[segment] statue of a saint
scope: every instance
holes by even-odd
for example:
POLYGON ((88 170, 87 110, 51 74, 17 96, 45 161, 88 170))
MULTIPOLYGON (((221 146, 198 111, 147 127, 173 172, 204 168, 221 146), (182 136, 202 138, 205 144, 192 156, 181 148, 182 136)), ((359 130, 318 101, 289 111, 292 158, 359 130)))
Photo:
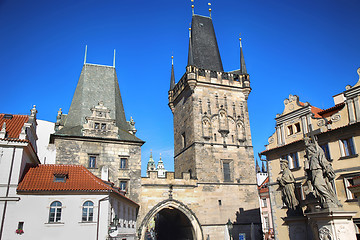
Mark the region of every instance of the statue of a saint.
POLYGON ((282 176, 277 178, 278 183, 280 187, 282 195, 282 199, 285 204, 289 210, 293 211, 297 210, 299 203, 295 195, 295 180, 293 175, 288 167, 288 162, 289 161, 281 159, 283 160, 280 160, 281 164, 282 176))
POLYGON ((326 158, 323 149, 318 145, 317 141, 311 139, 307 137, 304 140, 306 148, 306 156, 308 161, 306 169, 308 173, 308 177, 313 187, 315 196, 319 197, 320 203, 322 208, 329 208, 340 207, 342 206, 338 200, 336 195, 332 187, 330 182, 335 178, 335 174, 331 164, 326 158))

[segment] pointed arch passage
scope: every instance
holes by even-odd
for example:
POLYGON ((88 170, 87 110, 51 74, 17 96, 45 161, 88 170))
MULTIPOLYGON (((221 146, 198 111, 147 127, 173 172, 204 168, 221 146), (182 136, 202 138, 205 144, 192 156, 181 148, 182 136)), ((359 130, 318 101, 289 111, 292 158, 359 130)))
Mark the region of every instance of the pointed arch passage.
POLYGON ((159 203, 155 206, 147 213, 142 222, 138 230, 138 235, 140 240, 146 240, 148 236, 156 236, 156 240, 164 240, 168 239, 177 240, 185 239, 194 240, 203 240, 203 234, 201 226, 198 220, 193 212, 184 204, 179 201, 173 199, 169 199, 159 203), (150 230, 149 227, 153 225, 154 229, 150 230))

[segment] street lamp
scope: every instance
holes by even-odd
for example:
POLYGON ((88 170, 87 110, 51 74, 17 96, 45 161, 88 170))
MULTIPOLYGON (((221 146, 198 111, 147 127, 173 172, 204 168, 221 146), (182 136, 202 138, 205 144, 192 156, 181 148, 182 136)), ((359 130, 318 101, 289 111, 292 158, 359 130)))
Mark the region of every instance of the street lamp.
POLYGON ((226 224, 228 229, 230 240, 232 239, 232 235, 231 232, 232 234, 233 225, 231 221, 230 220, 229 218, 228 221, 226 224))

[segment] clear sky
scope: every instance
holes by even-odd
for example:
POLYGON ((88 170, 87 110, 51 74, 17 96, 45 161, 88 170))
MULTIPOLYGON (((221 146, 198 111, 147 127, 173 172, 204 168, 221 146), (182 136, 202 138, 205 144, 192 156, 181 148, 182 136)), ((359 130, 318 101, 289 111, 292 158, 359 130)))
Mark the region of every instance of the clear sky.
MULTIPOLYGON (((161 152, 167 169, 173 170, 173 128, 172 115, 168 105, 167 94, 169 87, 172 53, 174 57, 176 81, 183 75, 187 61, 188 39, 188 28, 191 21, 191 0, 135 0, 131 1, 117 0, 96 1, 68 0, 56 1, 42 0, 0 0, 0 85, 2 99, 0 113, 28 114, 33 104, 37 105, 38 119, 55 121, 58 109, 62 108, 64 113, 68 112, 70 105, 83 64, 85 44, 89 45, 87 62, 112 66, 114 48, 116 51, 116 68, 127 119, 134 118, 138 131, 137 136, 146 142, 142 148, 142 167, 144 175, 151 148, 156 162, 161 152)), ((333 107, 332 96, 345 90, 347 84, 353 85, 359 80, 355 70, 360 66, 360 1, 356 0, 212 0, 212 17, 225 72, 239 68, 239 32, 242 37, 243 49, 252 89, 248 102, 253 143, 255 156, 263 150, 268 138, 274 131, 275 115, 283 111, 283 101, 290 94, 298 95, 300 100, 321 108, 333 107)), ((195 13, 208 16, 208 0, 195 0, 195 13)))

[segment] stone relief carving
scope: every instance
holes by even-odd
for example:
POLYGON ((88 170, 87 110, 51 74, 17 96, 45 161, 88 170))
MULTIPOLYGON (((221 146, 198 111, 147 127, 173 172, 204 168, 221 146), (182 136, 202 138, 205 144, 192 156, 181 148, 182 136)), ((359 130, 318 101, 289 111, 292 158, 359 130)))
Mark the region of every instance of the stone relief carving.
POLYGON ((322 240, 333 240, 333 237, 330 231, 327 227, 324 226, 320 228, 319 231, 319 239, 322 240))
POLYGON ((325 124, 325 120, 324 119, 320 119, 317 123, 317 126, 320 127, 324 126, 325 124))
POLYGON ((341 119, 341 115, 339 114, 334 114, 331 118, 332 122, 336 122, 340 120, 341 119))
POLYGON ((270 144, 274 142, 274 138, 272 137, 271 136, 268 140, 269 145, 270 144))
POLYGON ((305 169, 307 172, 307 176, 313 188, 314 195, 319 198, 320 204, 322 208, 336 208, 341 206, 333 189, 330 182, 335 178, 335 174, 331 164, 326 158, 323 150, 318 144, 316 140, 313 140, 308 137, 304 138, 306 149, 306 156, 307 160, 305 163, 305 169))

